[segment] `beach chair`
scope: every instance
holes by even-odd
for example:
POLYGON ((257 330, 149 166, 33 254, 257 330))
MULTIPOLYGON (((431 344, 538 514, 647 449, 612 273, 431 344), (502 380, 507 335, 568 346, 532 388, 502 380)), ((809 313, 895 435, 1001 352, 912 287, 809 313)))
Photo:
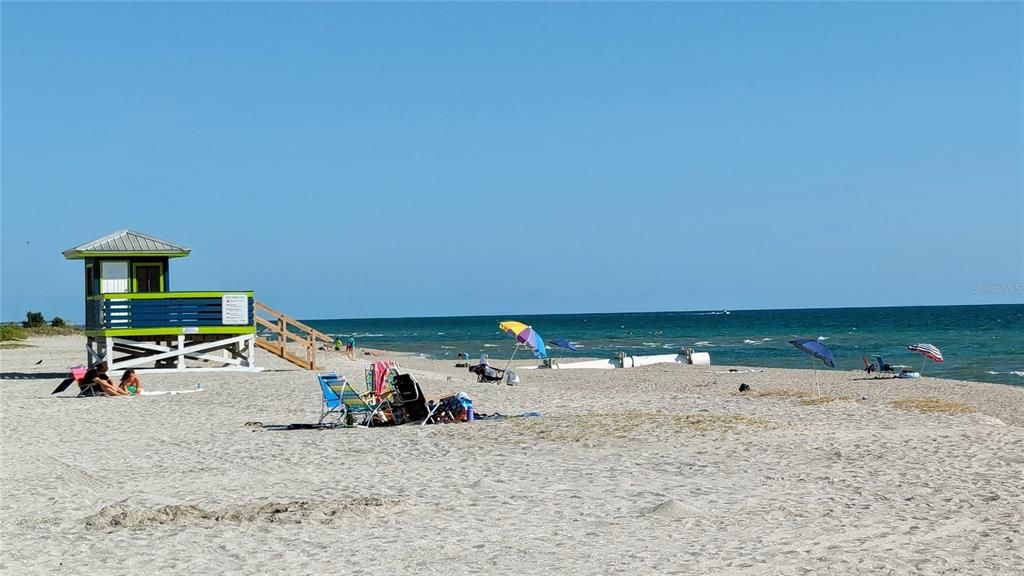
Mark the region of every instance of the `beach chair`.
POLYGON ((318 381, 321 389, 322 397, 321 414, 317 424, 323 424, 325 420, 335 414, 335 422, 340 422, 345 415, 345 407, 341 400, 340 394, 342 387, 346 382, 343 377, 340 378, 334 371, 329 372, 321 372, 317 374, 318 381))
POLYGON ((403 424, 409 422, 420 422, 428 418, 429 412, 423 399, 421 389, 410 374, 397 374, 389 380, 390 392, 388 399, 393 419, 396 424, 403 424))
POLYGON ((503 369, 495 368, 487 364, 479 364, 468 368, 469 371, 476 374, 478 378, 477 382, 500 382, 505 378, 505 373, 503 369))
POLYGON ((89 371, 84 365, 78 365, 71 368, 72 377, 79 387, 78 397, 101 397, 106 395, 99 386, 91 382, 83 382, 89 371))
POLYGON ((431 412, 433 423, 447 423, 460 421, 460 415, 463 411, 462 405, 456 395, 451 395, 441 398, 436 401, 427 402, 431 412))
POLYGON ((864 368, 865 372, 869 375, 877 371, 877 365, 874 363, 869 363, 865 356, 861 358, 864 364, 864 368))
POLYGON ((368 395, 360 394, 350 383, 346 382, 341 385, 340 397, 344 410, 344 416, 347 423, 352 422, 352 417, 357 414, 363 415, 361 425, 368 427, 374 424, 376 418, 384 419, 383 411, 388 405, 388 401, 380 401, 366 398, 368 395))
POLYGON ((59 384, 50 394, 57 394, 62 392, 69 388, 72 383, 77 383, 84 377, 87 372, 87 368, 83 365, 78 365, 69 368, 70 375, 59 384))
POLYGON ((370 364, 365 367, 365 379, 367 392, 369 392, 380 399, 386 397, 389 390, 393 388, 393 380, 399 374, 400 368, 398 361, 379 361, 370 364))
POLYGON ((318 424, 323 424, 326 419, 335 416, 334 424, 344 420, 346 424, 351 425, 356 414, 363 415, 361 425, 369 427, 378 416, 383 417, 383 410, 386 406, 387 402, 372 402, 353 388, 344 377, 339 377, 334 371, 317 373, 322 395, 322 405, 321 414, 318 424))
POLYGON ((422 425, 429 423, 438 423, 446 416, 444 402, 427 402, 420 386, 410 374, 401 374, 395 377, 394 384, 395 394, 391 401, 398 403, 405 422, 417 422, 422 425))
POLYGON ((881 373, 886 373, 895 374, 895 370, 893 366, 889 364, 885 363, 881 356, 875 356, 877 363, 876 369, 881 373))

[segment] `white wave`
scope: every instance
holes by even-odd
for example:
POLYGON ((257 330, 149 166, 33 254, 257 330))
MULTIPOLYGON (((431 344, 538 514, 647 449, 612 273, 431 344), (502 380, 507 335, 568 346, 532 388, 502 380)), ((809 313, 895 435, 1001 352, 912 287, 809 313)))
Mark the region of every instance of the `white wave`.
POLYGON ((988 370, 990 371, 986 371, 986 373, 992 375, 996 375, 1001 374, 1001 372, 988 370))
POLYGON ((444 335, 447 333, 443 332, 438 332, 437 335, 444 335))
POLYGON ((692 345, 697 346, 706 346, 704 347, 715 346, 709 341, 698 341, 700 342, 696 342, 692 345))
POLYGON ((482 346, 487 347, 497 347, 500 345, 494 344, 485 344, 482 346))
POLYGON ((652 347, 656 347, 660 346, 660 343, 654 342, 643 342, 642 344, 645 346, 652 347))
POLYGON ((760 340, 763 342, 772 341, 773 339, 771 338, 765 337, 760 340))
POLYGON ((829 338, 830 337, 820 336, 816 338, 818 339, 816 340, 821 341, 828 340, 829 338))
POLYGON ((756 340, 747 339, 743 340, 743 343, 753 345, 757 345, 762 343, 763 342, 756 340))
POLYGON ((385 335, 384 334, 362 333, 355 333, 351 336, 356 337, 382 337, 385 335))
POLYGON ((446 346, 442 345, 439 347, 442 349, 452 349, 455 347, 450 346, 446 346))
POLYGON ((1020 377, 1024 377, 1024 371, 1010 371, 1009 373, 1020 377))

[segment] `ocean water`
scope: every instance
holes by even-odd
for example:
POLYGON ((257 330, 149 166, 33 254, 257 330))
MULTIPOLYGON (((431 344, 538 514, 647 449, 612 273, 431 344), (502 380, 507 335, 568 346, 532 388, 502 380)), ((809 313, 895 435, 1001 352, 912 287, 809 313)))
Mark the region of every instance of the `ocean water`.
MULTIPOLYGON (((415 353, 438 359, 454 359, 463 351, 477 358, 482 351, 494 359, 508 359, 516 343, 497 328, 500 321, 517 320, 530 325, 547 341, 562 337, 582 345, 576 352, 548 345, 550 356, 560 358, 588 357, 607 358, 621 351, 633 355, 666 354, 687 347, 711 353, 712 364, 760 367, 811 368, 809 357, 786 342, 795 337, 819 338, 832 350, 838 370, 863 368, 862 356, 872 363, 878 354, 889 364, 905 364, 925 375, 1024 386, 1024 305, 910 307, 626 313, 369 319, 304 320, 322 332, 346 338, 354 336, 357 346, 415 353), (931 343, 941 350, 946 362, 936 364, 905 348, 913 343, 931 343)), ((530 358, 531 351, 519 350, 517 358, 530 358)))

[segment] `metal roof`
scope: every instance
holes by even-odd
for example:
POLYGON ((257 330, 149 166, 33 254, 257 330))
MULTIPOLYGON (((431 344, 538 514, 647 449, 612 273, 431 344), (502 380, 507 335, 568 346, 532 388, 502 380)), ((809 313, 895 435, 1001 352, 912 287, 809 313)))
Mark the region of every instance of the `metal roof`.
POLYGON ((116 232, 104 237, 67 250, 62 253, 66 259, 76 259, 99 255, 109 256, 126 255, 157 255, 171 257, 187 256, 190 252, 189 248, 158 239, 148 235, 127 229, 116 232))

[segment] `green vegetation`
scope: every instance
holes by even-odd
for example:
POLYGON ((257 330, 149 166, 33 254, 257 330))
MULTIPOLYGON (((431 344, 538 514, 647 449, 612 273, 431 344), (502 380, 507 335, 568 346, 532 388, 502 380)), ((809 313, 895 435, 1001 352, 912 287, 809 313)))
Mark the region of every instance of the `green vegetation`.
POLYGON ((46 325, 45 318, 41 312, 28 311, 26 314, 26 321, 22 323, 22 326, 26 328, 35 328, 46 325))
POLYGON ((44 325, 34 328, 24 330, 29 337, 51 336, 74 335, 79 335, 84 334, 84 328, 70 325, 58 326, 44 325))
POLYGON ((30 337, 72 335, 79 335, 84 333, 83 328, 69 325, 62 317, 56 317, 48 324, 45 320, 44 315, 40 312, 28 311, 26 315, 26 320, 20 323, 14 323, 0 324, 0 342, 5 342, 4 348, 21 347, 28 345, 20 341, 30 337))
POLYGON ((27 336, 27 335, 24 329, 18 326, 11 324, 0 325, 0 341, 7 341, 24 340, 27 336))

